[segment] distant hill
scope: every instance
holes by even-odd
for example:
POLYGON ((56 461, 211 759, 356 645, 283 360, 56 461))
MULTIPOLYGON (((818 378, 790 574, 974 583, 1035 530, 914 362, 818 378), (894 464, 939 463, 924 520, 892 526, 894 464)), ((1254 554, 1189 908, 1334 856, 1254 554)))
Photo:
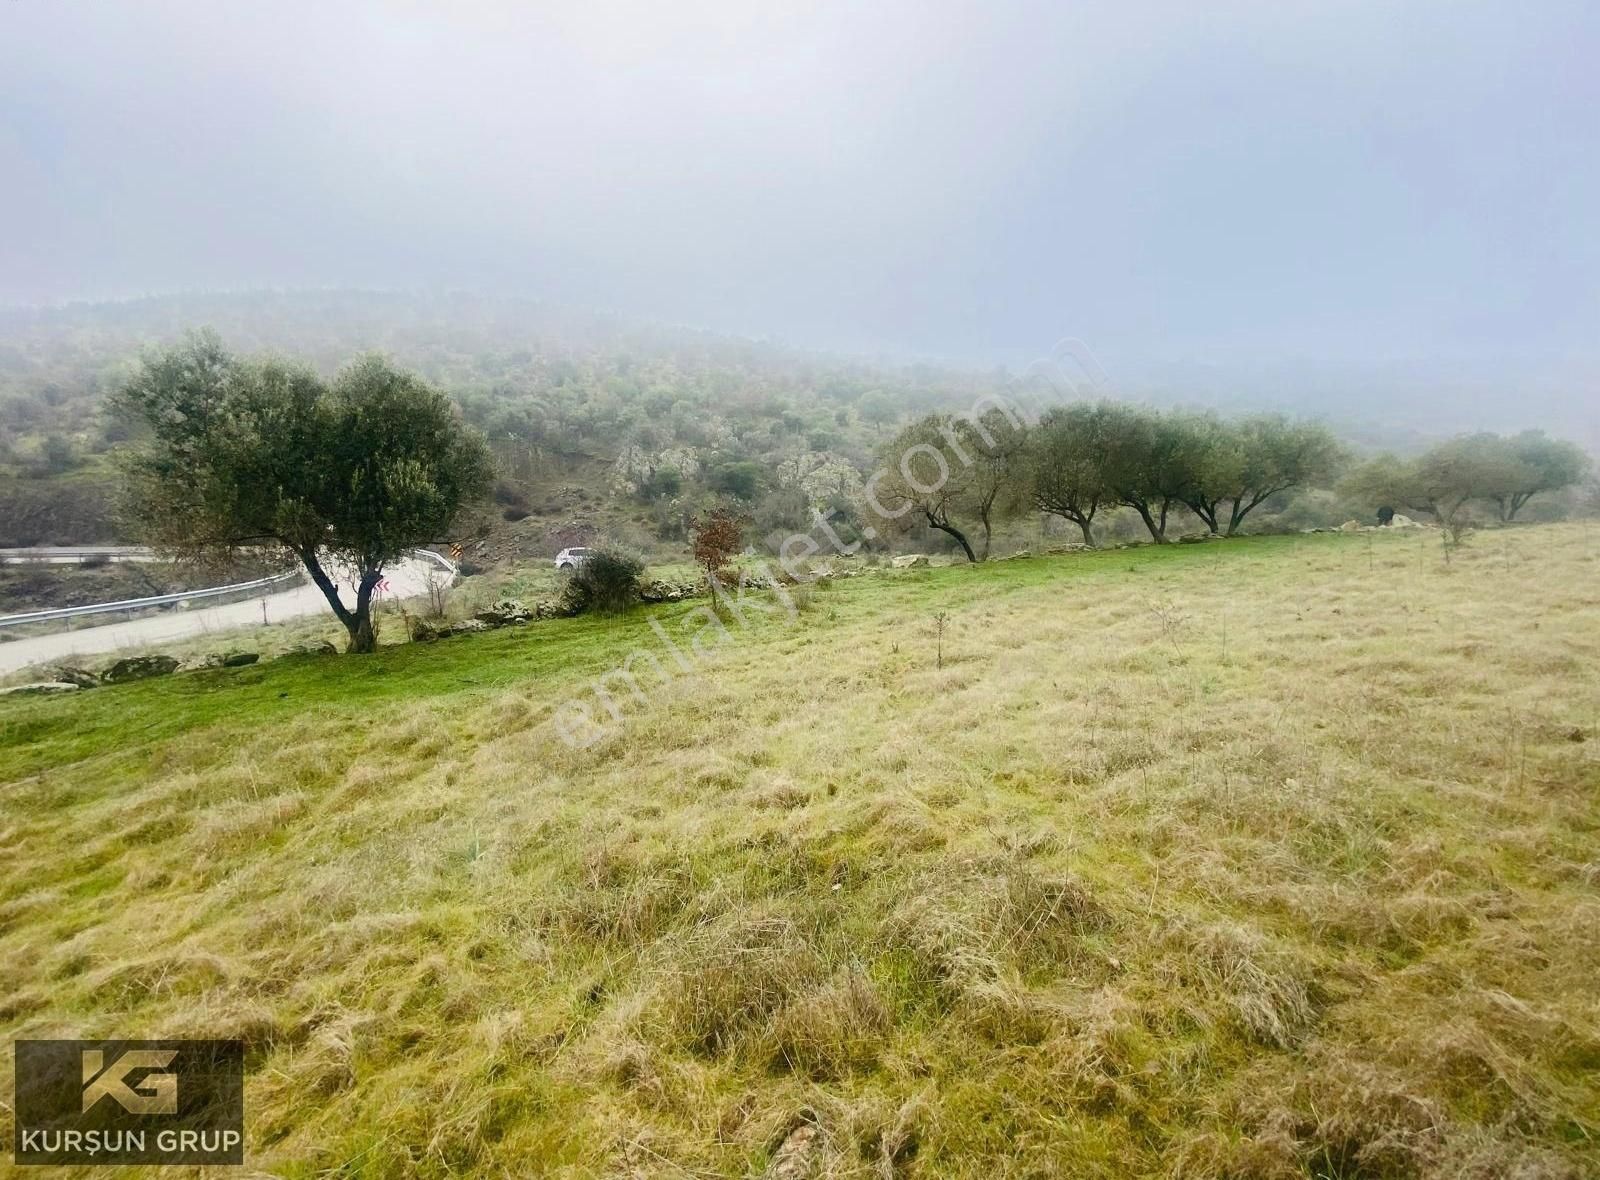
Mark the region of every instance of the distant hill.
POLYGON ((710 498, 733 495, 774 528, 797 516, 797 489, 810 488, 814 500, 831 481, 845 490, 896 422, 929 409, 962 407, 996 385, 994 376, 808 354, 772 344, 561 309, 540 303, 464 295, 426 296, 358 291, 315 291, 189 295, 0 312, 0 506, 0 544, 105 540, 118 535, 109 511, 109 451, 122 439, 121 426, 103 414, 104 398, 125 378, 143 348, 176 340, 193 327, 213 327, 234 351, 285 353, 328 373, 362 351, 382 350, 444 388, 491 440, 506 476, 497 495, 503 517, 531 514, 556 529, 619 529, 643 544, 680 538, 685 517, 710 498))

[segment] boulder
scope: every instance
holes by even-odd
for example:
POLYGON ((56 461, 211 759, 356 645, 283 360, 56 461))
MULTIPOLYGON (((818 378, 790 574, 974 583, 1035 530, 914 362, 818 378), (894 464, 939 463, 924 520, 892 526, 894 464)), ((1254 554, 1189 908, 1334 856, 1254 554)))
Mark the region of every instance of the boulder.
POLYGON ((525 623, 531 621, 535 615, 519 599, 505 598, 497 601, 489 608, 476 614, 475 619, 492 628, 525 623))
POLYGON ((173 657, 162 655, 126 657, 114 663, 102 676, 104 683, 115 684, 169 675, 179 668, 179 661, 173 657))
POLYGON ((231 651, 223 655, 221 659, 221 666, 228 668, 244 667, 257 663, 260 657, 259 653, 244 651, 231 651))
POLYGON ((478 619, 461 620, 449 626, 448 633, 454 635, 484 633, 493 629, 490 625, 478 619))
POLYGON ((1421 528, 1425 527, 1423 524, 1401 513, 1396 513, 1392 518, 1387 527, 1394 528, 1421 528))
POLYGON ((893 557, 892 564, 895 569, 902 569, 929 566, 929 557, 924 554, 911 554, 893 557))
POLYGON ((329 641, 318 642, 299 644, 292 647, 284 654, 288 655, 338 655, 338 649, 329 641))
POLYGON ((449 624, 443 621, 431 621, 418 617, 409 618, 409 636, 413 642, 430 642, 449 635, 449 624))
POLYGON ((55 695, 80 691, 80 685, 64 682, 37 682, 4 688, 0 688, 0 696, 38 696, 55 695))
POLYGON ((70 684, 80 688, 94 688, 101 682, 95 674, 85 669, 63 665, 45 669, 52 682, 70 684))

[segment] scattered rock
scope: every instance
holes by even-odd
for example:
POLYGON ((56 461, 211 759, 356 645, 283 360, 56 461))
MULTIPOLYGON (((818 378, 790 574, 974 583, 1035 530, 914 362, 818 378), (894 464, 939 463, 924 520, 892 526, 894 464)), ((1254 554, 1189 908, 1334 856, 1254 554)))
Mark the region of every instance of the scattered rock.
POLYGON ((102 676, 103 682, 113 684, 122 683, 172 674, 179 666, 179 661, 173 657, 162 655, 126 657, 113 664, 102 676))
POLYGON ((476 618, 456 622, 448 627, 448 634, 453 635, 484 633, 494 629, 488 624, 476 618))
POLYGON ((892 561, 893 568, 900 569, 929 566, 929 557, 924 554, 911 554, 894 557, 892 561))
POLYGON ((1210 534, 1195 533, 1183 535, 1177 539, 1180 544, 1194 544, 1203 543, 1209 539, 1210 534))
POLYGON ((1339 526, 1339 531, 1349 533, 1364 531, 1363 530, 1365 526, 1359 521, 1351 518, 1339 526))
POLYGON ((74 683, 62 682, 38 682, 0 689, 0 696, 47 696, 80 691, 81 686, 74 683))
POLYGON ((260 657, 258 652, 238 651, 233 651, 224 654, 221 659, 221 666, 228 668, 244 667, 257 663, 260 657))
POLYGON ((476 614, 475 619, 492 628, 525 623, 531 621, 535 615, 519 599, 505 598, 497 601, 489 608, 476 614))
POLYGON ((88 670, 71 666, 55 666, 46 669, 47 674, 51 677, 53 682, 71 684, 79 688, 94 688, 100 683, 98 676, 88 670))
POLYGON ((640 600, 648 604, 677 602, 697 596, 697 587, 691 584, 669 582, 657 579, 644 583, 640 588, 640 600))

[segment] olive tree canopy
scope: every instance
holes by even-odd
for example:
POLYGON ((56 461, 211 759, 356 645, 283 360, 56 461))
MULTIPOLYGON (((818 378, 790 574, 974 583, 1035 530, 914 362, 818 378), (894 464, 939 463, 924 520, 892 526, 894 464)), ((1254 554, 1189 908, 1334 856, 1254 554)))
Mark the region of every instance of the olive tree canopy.
POLYGON ((487 493, 492 467, 482 436, 464 426, 446 395, 378 356, 360 357, 327 383, 309 369, 279 360, 241 360, 228 354, 215 334, 197 333, 181 345, 148 356, 116 397, 116 405, 144 428, 127 458, 124 510, 138 532, 157 546, 192 557, 214 558, 244 547, 279 546, 303 565, 347 631, 352 653, 373 650, 372 597, 386 567, 410 548, 443 540, 464 507, 487 493), (353 605, 342 600, 334 575, 348 569, 355 588, 353 605))
POLYGON ((1212 533, 1235 534, 1248 514, 1275 495, 1331 478, 1342 459, 1342 449, 1329 428, 1317 422, 1295 422, 1279 414, 1261 414, 1235 421, 1222 421, 1211 415, 1194 415, 1185 420, 1192 442, 1191 484, 1182 499, 1206 524, 1212 533))

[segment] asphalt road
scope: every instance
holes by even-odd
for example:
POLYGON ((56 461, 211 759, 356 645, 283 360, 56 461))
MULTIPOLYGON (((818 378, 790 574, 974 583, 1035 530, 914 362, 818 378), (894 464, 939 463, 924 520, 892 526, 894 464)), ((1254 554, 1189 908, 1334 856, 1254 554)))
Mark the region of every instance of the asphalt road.
MULTIPOLYGON (((68 662, 75 657, 112 653, 125 649, 141 649, 167 642, 238 631, 238 645, 249 648, 249 628, 290 619, 321 613, 333 619, 326 600, 313 585, 306 584, 241 601, 186 610, 175 608, 142 618, 7 641, 0 637, 0 675, 37 663, 68 662)), ((425 559, 411 558, 386 571, 386 583, 379 596, 390 600, 415 597, 426 593, 430 571, 437 576, 441 567, 425 559)), ((354 592, 348 576, 340 584, 346 603, 353 603, 354 592)))

